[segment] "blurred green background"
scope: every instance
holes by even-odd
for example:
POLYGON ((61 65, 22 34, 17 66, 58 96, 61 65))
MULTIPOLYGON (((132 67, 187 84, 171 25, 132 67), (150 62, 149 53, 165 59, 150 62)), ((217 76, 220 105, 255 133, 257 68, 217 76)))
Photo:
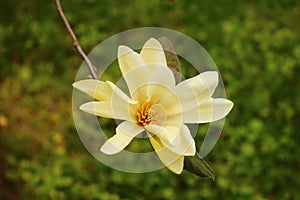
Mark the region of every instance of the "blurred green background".
POLYGON ((300 135, 299 131, 300 111, 300 1, 294 0, 258 0, 242 1, 179 0, 175 3, 164 0, 133 0, 115 1, 109 0, 63 1, 62 5, 84 50, 88 52, 98 43, 115 34, 128 29, 146 26, 155 26, 169 28, 183 33, 200 42, 217 64, 226 86, 227 97, 235 103, 235 107, 227 117, 222 136, 213 150, 206 158, 217 173, 216 181, 200 179, 187 171, 178 176, 165 169, 145 174, 129 174, 117 171, 102 164, 96 160, 88 153, 79 139, 73 123, 71 101, 73 79, 82 61, 72 46, 72 42, 57 14, 53 1, 6 1, 0 3, 0 143, 0 199, 202 199, 300 199, 300 135))

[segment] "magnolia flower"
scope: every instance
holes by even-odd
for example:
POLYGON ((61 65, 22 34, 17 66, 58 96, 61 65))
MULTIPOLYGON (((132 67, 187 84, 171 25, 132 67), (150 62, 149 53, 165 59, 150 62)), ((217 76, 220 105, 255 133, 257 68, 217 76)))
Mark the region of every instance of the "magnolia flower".
POLYGON ((136 136, 145 131, 153 148, 164 165, 177 175, 182 172, 184 163, 184 156, 194 156, 196 151, 195 142, 188 128, 184 123, 203 123, 212 122, 225 117, 234 105, 231 101, 224 99, 215 99, 211 97, 218 84, 218 73, 213 71, 204 72, 195 77, 183 81, 176 85, 173 73, 167 66, 165 55, 162 47, 157 40, 151 38, 144 45, 139 55, 127 46, 119 46, 118 53, 118 63, 123 76, 129 89, 130 97, 127 95, 113 83, 108 81, 105 82, 97 80, 82 80, 72 84, 75 88, 89 95, 97 100, 83 104, 80 109, 91 114, 103 117, 124 120, 116 127, 116 134, 105 142, 100 150, 106 154, 115 154, 123 150, 136 136))

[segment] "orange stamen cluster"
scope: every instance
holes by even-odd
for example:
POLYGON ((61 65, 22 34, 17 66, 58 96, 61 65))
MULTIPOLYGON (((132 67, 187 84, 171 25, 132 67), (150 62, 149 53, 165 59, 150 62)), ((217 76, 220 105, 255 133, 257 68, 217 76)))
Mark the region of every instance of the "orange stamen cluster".
POLYGON ((150 102, 145 102, 145 103, 141 105, 137 112, 137 121, 140 125, 145 126, 149 125, 152 121, 152 115, 153 115, 150 110, 151 106, 152 106, 150 102))

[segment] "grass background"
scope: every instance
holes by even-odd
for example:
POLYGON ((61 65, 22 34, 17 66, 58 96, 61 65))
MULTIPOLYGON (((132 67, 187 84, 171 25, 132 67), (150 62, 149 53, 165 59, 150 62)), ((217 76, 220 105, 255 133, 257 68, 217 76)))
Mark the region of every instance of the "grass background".
POLYGON ((218 174, 215 181, 200 179, 186 171, 178 177, 166 169, 144 174, 128 174, 111 169, 95 160, 85 149, 78 136, 73 124, 71 102, 72 84, 78 68, 82 61, 72 46, 72 42, 57 14, 53 1, 11 1, 5 0, 0 2, 0 145, 0 199, 201 199, 300 199, 299 189, 300 185, 300 135, 299 131, 300 111, 300 2, 295 0, 258 0, 242 1, 177 0, 176 4, 165 0, 135 0, 113 1, 109 0, 63 1, 62 5, 84 49, 88 52, 98 43, 115 34, 128 29, 146 26, 155 26, 167 28, 182 32, 200 42, 218 65, 226 86, 227 97, 235 102, 235 107, 227 118, 222 136, 213 150, 207 157, 208 161, 218 174))

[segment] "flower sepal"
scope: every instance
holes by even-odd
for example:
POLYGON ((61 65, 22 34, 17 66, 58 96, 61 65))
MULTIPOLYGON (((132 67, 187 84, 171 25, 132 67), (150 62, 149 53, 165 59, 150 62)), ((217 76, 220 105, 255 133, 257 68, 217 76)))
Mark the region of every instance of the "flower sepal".
POLYGON ((177 55, 174 49, 172 42, 165 36, 161 37, 158 40, 162 46, 162 47, 164 51, 167 63, 167 65, 172 72, 173 72, 176 83, 177 84, 181 81, 180 66, 179 60, 177 55))
POLYGON ((185 156, 184 163, 184 169, 191 173, 192 173, 202 178, 210 178, 214 180, 215 178, 215 173, 214 171, 202 157, 196 152, 197 153, 193 156, 185 156))

